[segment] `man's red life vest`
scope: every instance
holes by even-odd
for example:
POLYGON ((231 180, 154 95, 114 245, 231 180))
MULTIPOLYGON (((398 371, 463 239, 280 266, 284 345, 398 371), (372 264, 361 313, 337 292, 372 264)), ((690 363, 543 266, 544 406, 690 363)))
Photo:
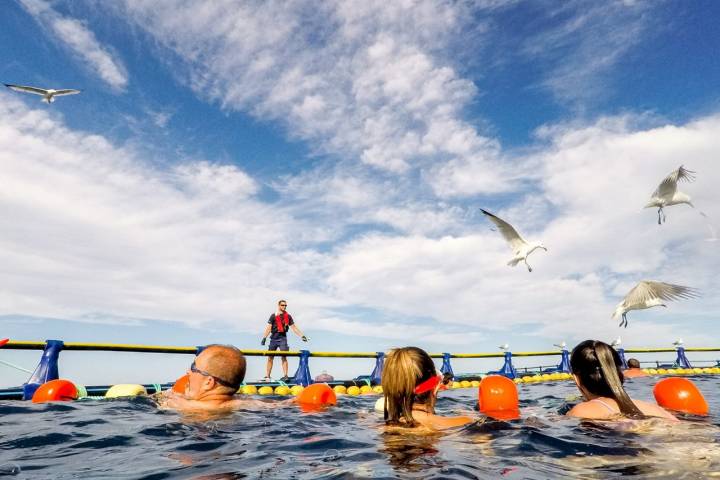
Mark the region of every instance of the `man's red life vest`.
POLYGON ((289 315, 287 312, 283 312, 281 315, 275 314, 275 321, 278 333, 284 333, 289 325, 289 315))

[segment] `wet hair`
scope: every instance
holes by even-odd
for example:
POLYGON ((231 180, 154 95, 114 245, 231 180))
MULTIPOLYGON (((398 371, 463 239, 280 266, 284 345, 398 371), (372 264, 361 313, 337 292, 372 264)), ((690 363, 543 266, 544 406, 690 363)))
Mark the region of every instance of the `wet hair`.
POLYGON ((640 361, 634 358, 631 358, 627 360, 628 369, 629 368, 640 368, 640 361))
POLYGON ((577 376, 579 384, 589 392, 595 395, 615 399, 622 414, 629 416, 642 416, 641 412, 627 394, 622 386, 624 379, 621 368, 622 364, 619 354, 609 345, 601 341, 587 340, 577 345, 572 351, 570 359, 572 372, 577 376))
MULTIPOLYGON (((212 375, 232 385, 237 386, 236 391, 242 383, 244 379, 246 371, 246 361, 244 356, 240 350, 233 346, 213 344, 206 347, 201 353, 207 356, 205 370, 212 375)), ((231 388, 222 386, 224 388, 231 388)))
POLYGON ((417 347, 404 347, 391 350, 388 354, 384 364, 382 376, 382 385, 385 398, 384 418, 387 425, 401 425, 411 427, 417 424, 413 418, 412 409, 415 403, 426 405, 432 414, 434 410, 435 396, 433 390, 418 395, 414 393, 415 388, 421 383, 437 375, 435 364, 425 351, 417 347))

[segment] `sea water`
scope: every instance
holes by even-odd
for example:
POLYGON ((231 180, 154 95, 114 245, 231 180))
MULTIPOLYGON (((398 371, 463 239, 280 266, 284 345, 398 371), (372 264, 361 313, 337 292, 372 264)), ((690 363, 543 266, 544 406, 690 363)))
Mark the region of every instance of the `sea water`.
MULTIPOLYGON (((569 405, 577 399, 577 389, 570 381, 519 385, 522 419, 513 422, 483 421, 476 410, 477 389, 461 389, 442 392, 436 409, 442 414, 473 412, 480 420, 466 427, 436 434, 401 433, 384 429, 381 415, 372 410, 377 396, 340 396, 337 406, 318 413, 303 413, 294 405, 260 411, 240 411, 218 417, 201 418, 158 409, 151 399, 82 400, 70 403, 36 404, 18 401, 0 401, 0 476, 23 478, 117 478, 140 479, 184 478, 212 479, 257 478, 299 479, 338 478, 487 478, 496 479, 597 478, 704 478, 720 475, 720 377, 691 377, 708 399, 712 415, 704 418, 688 417, 679 426, 660 421, 640 422, 589 422, 563 416, 569 405)), ((634 398, 652 400, 652 387, 658 378, 638 378, 627 382, 627 389, 634 398)))

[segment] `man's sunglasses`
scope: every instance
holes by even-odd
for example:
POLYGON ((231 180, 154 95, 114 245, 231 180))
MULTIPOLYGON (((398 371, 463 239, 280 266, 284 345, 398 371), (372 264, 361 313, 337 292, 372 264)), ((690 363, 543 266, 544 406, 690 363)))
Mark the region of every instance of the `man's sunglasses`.
POLYGON ((219 384, 227 387, 236 389, 239 388, 239 385, 234 384, 209 373, 196 367, 195 361, 193 361, 190 367, 190 371, 207 377, 211 377, 216 380, 219 384))

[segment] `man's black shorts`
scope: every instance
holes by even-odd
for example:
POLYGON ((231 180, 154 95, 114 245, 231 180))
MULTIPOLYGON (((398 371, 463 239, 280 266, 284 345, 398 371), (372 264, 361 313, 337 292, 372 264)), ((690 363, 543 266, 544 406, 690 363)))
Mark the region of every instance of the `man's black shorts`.
POLYGON ((271 337, 270 343, 268 349, 270 351, 278 350, 283 351, 288 351, 289 349, 286 336, 281 336, 283 337, 273 338, 271 337))

